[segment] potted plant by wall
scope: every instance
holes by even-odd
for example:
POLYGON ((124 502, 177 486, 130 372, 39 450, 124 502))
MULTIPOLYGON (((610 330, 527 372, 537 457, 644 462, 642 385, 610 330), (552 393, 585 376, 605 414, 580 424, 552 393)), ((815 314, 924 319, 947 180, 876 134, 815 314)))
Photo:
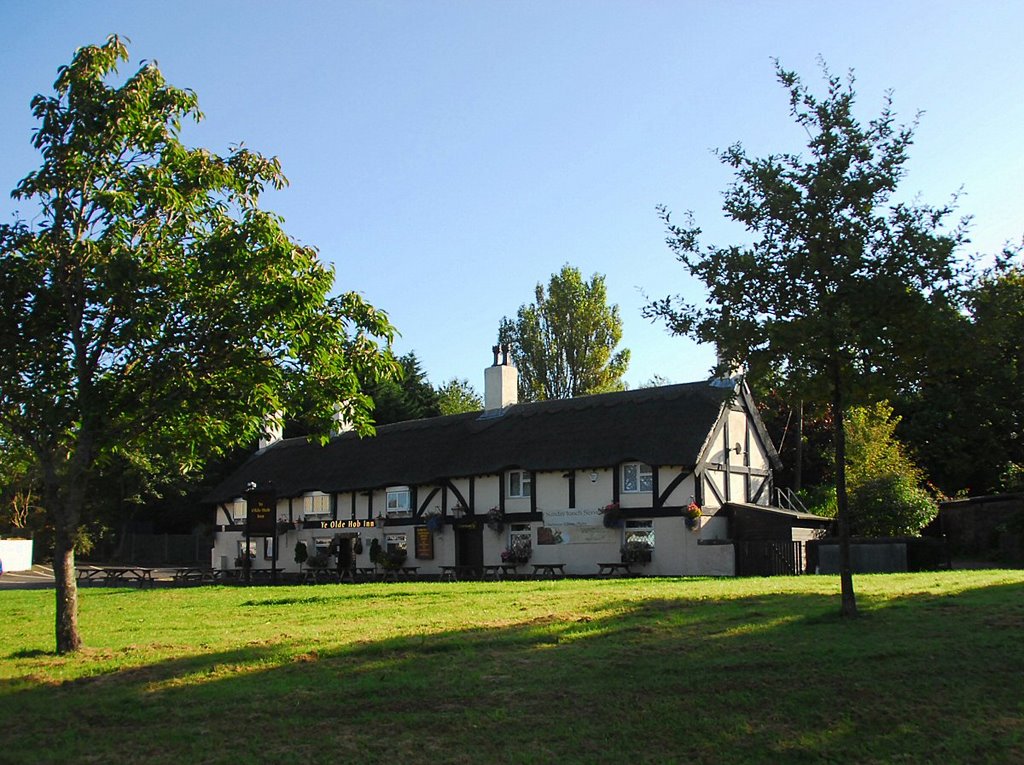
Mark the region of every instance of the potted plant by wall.
POLYGON ((380 559, 381 566, 388 570, 396 570, 402 567, 407 559, 407 552, 404 548, 394 547, 381 553, 380 559))
POLYGON ((504 513, 499 507, 492 507, 487 513, 486 520, 487 526, 493 531, 500 534, 504 529, 504 513))
POLYGON ((702 509, 695 502, 691 502, 683 511, 685 526, 692 531, 696 531, 699 530, 699 520, 702 515, 702 509))
POLYGON ((525 564, 530 558, 532 554, 532 544, 528 541, 522 540, 518 540, 511 543, 501 554, 502 563, 513 565, 525 564))
POLYGON ((603 523, 606 528, 621 528, 624 522, 619 504, 616 501, 602 508, 603 518, 603 523))
POLYGON ((319 570, 326 569, 330 560, 326 553, 317 553, 312 555, 308 556, 306 563, 309 569, 319 570))
POLYGON ((375 538, 370 542, 369 555, 370 561, 376 565, 380 562, 381 554, 381 544, 379 540, 375 538))
POLYGON ((638 540, 632 540, 625 543, 620 550, 622 563, 650 563, 652 555, 652 548, 648 543, 638 540))
POLYGON ((306 544, 300 541, 296 543, 294 551, 294 560, 299 566, 300 572, 301 572, 303 565, 308 559, 308 550, 306 544))

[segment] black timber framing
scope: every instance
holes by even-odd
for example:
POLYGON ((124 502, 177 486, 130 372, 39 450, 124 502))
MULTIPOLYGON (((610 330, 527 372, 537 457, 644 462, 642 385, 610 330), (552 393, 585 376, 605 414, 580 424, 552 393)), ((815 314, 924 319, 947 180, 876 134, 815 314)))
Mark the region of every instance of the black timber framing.
POLYGON ((688 476, 694 475, 693 471, 688 471, 684 469, 679 472, 670 482, 663 492, 659 492, 657 482, 654 486, 653 496, 655 497, 654 508, 660 508, 664 506, 668 498, 688 476))

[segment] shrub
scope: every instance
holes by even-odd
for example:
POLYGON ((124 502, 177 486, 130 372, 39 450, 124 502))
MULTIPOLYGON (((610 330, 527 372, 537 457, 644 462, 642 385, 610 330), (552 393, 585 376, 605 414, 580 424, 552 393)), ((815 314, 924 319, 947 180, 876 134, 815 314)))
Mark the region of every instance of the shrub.
POLYGON ((867 481, 850 492, 850 509, 851 533, 860 536, 886 536, 917 535, 938 513, 937 504, 928 492, 916 485, 912 477, 898 474, 888 474, 867 481))
POLYGON ((294 551, 294 559, 300 566, 306 562, 308 558, 308 550, 306 544, 300 541, 296 543, 294 551))

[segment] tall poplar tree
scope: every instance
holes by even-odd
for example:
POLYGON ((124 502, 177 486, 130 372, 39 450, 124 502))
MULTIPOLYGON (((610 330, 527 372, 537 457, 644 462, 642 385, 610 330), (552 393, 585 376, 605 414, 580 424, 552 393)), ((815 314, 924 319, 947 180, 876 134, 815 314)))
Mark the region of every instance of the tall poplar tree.
POLYGON ((670 331, 717 345, 721 372, 745 365, 754 379, 774 374, 781 387, 794 398, 831 405, 841 557, 842 615, 856 614, 849 550, 849 520, 845 471, 844 413, 848 407, 914 383, 917 359, 934 336, 934 328, 958 301, 961 268, 953 253, 963 239, 963 223, 944 228, 953 211, 951 206, 932 207, 895 201, 894 193, 903 177, 915 126, 897 126, 888 93, 879 116, 863 126, 854 114, 855 93, 852 73, 845 81, 824 70, 826 93, 815 96, 796 74, 776 64, 777 79, 789 92, 790 115, 807 133, 806 154, 775 154, 762 158, 750 157, 738 143, 718 154, 736 174, 723 199, 726 216, 744 225, 755 241, 737 246, 701 246, 700 231, 690 216, 684 225, 674 224, 665 208, 659 210, 668 231, 667 243, 690 275, 703 282, 709 292, 707 303, 691 304, 669 296, 647 305, 646 315, 665 321, 670 331))
POLYGON ((42 505, 55 530, 56 644, 59 653, 80 647, 74 559, 76 539, 85 522, 91 481, 107 462, 120 459, 156 478, 199 470, 206 459, 253 440, 277 412, 303 416, 312 434, 327 437, 335 409, 359 432, 370 433, 372 404, 358 382, 392 374, 396 366, 389 349, 394 332, 386 316, 352 293, 330 298, 335 276, 311 248, 298 245, 283 232, 280 218, 259 208, 261 191, 286 184, 277 160, 238 147, 225 157, 183 145, 178 136, 182 119, 200 120, 195 93, 168 86, 154 63, 145 64, 119 85, 109 83, 129 52, 116 35, 102 45, 82 47, 59 72, 53 96, 37 95, 31 105, 39 124, 33 140, 43 164, 19 183, 12 195, 32 207, 30 224, 20 222, 0 228, 0 428, 39 463, 42 505))
POLYGON ((577 268, 565 264, 559 273, 551 276, 547 289, 538 283, 535 290, 535 303, 520 306, 515 321, 504 317, 499 328, 499 342, 510 345, 519 373, 519 398, 523 401, 572 398, 576 396, 624 389, 623 377, 631 355, 629 349, 615 350, 622 337, 622 323, 617 305, 608 305, 604 277, 596 273, 586 282, 577 268))

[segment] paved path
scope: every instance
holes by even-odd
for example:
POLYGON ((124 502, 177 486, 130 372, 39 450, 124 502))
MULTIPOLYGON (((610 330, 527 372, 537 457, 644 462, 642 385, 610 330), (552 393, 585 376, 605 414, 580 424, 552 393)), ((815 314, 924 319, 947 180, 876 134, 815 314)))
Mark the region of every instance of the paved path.
POLYGON ((5 571, 0 577, 0 590, 23 589, 46 589, 54 587, 53 567, 45 565, 35 565, 30 571, 5 571))

